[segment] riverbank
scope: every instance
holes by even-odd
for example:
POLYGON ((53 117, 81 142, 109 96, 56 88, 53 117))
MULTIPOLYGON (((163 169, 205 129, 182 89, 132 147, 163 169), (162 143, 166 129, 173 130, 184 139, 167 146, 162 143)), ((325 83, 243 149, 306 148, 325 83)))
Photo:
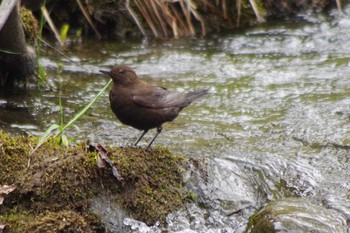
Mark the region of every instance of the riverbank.
MULTIPOLYGON (((99 38, 104 37, 109 37, 123 39, 127 38, 152 37, 164 39, 165 38, 175 38, 197 36, 203 36, 214 33, 222 32, 235 31, 236 29, 269 21, 280 20, 295 19, 299 13, 310 11, 316 11, 321 13, 337 6, 340 12, 342 9, 341 1, 328 1, 324 0, 308 1, 277 1, 245 0, 224 0, 216 1, 212 0, 192 1, 157 1, 144 0, 128 1, 108 1, 104 0, 96 1, 59 1, 53 0, 47 2, 45 6, 52 20, 52 25, 56 25, 57 31, 61 33, 69 28, 71 36, 82 35, 95 35, 99 38)), ((40 15, 37 5, 31 6, 27 4, 27 6, 35 10, 38 20, 40 15)))

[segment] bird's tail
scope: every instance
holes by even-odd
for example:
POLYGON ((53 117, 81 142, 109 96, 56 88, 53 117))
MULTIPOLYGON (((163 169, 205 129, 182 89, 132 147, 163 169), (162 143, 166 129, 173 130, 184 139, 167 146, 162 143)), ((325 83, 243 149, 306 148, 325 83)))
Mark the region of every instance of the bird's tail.
POLYGON ((208 90, 201 90, 197 91, 191 92, 187 94, 186 95, 186 102, 184 106, 186 106, 190 104, 195 100, 204 96, 208 94, 208 90))

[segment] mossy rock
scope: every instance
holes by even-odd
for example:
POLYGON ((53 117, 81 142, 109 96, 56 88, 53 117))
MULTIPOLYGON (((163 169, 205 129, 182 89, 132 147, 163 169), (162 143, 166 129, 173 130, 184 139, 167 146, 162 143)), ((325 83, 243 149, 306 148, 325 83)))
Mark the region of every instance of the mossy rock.
POLYGON ((35 141, 34 138, 21 136, 15 137, 11 137, 11 136, 0 131, 0 157, 1 161, 0 166, 0 185, 8 184, 12 184, 16 182, 16 181, 20 175, 21 171, 25 170, 27 166, 29 159, 29 153, 31 149, 30 145, 34 145, 35 141))
POLYGON ((69 210, 65 210, 61 211, 54 212, 50 211, 46 211, 40 214, 35 215, 34 214, 26 211, 9 213, 9 214, 0 215, 0 223, 6 223, 5 232, 39 233, 46 232, 71 232, 78 233, 101 232, 105 232, 103 226, 98 222, 94 221, 95 218, 99 219, 92 214, 90 215, 86 215, 69 210))
POLYGON ((31 45, 35 45, 36 39, 38 35, 38 28, 39 30, 38 22, 34 16, 31 11, 24 7, 21 7, 21 11, 20 12, 24 30, 26 38, 26 41, 31 45))
POLYGON ((85 163, 86 159, 84 153, 80 151, 80 153, 75 154, 51 156, 40 161, 36 161, 27 169, 23 173, 19 179, 18 185, 20 188, 18 192, 23 204, 29 197, 31 202, 28 202, 31 208, 43 210, 47 208, 50 210, 66 208, 68 207, 73 209, 87 207, 88 205, 88 200, 92 195, 91 183, 94 176, 93 172, 93 167, 89 166, 85 163))
MULTIPOLYGON (((94 224, 88 216, 92 216, 91 203, 105 193, 109 193, 112 200, 130 216, 148 224, 153 224, 157 221, 164 222, 166 215, 184 206, 184 204, 192 199, 194 195, 184 188, 183 174, 185 170, 185 166, 188 161, 185 157, 172 154, 169 150, 162 148, 156 148, 149 151, 142 148, 107 148, 113 165, 124 179, 120 180, 113 176, 112 168, 108 166, 102 169, 97 167, 97 152, 88 152, 87 144, 78 144, 71 147, 63 147, 53 140, 46 143, 32 154, 29 153, 36 146, 37 138, 24 136, 12 137, 0 131, 0 185, 15 185, 16 189, 5 198, 4 204, 0 206, 0 224, 6 224, 9 232, 16 232, 23 219, 29 216, 42 216, 50 213, 46 219, 52 219, 63 214, 67 214, 80 223, 81 229, 102 224, 99 217, 93 218, 94 224)), ((39 223, 34 219, 39 225, 34 225, 46 230, 45 221, 39 223)), ((24 232, 35 226, 23 226, 19 232, 24 232)), ((63 232, 80 232, 76 230, 63 232)))
POLYGON ((111 152, 115 157, 113 159, 121 175, 124 179, 121 185, 121 187, 114 196, 120 201, 122 207, 136 219, 141 219, 148 224, 153 224, 155 220, 159 220, 164 221, 167 213, 184 206, 184 203, 192 197, 191 193, 184 189, 183 174, 185 171, 184 166, 187 161, 184 157, 174 155, 168 150, 163 148, 159 148, 149 151, 139 148, 125 148, 121 149, 112 149, 111 152))

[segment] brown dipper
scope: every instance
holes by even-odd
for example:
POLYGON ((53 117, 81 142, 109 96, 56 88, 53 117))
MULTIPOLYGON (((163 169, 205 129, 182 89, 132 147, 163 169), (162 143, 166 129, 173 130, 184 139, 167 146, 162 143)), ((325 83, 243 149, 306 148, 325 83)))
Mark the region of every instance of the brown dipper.
POLYGON ((150 129, 157 128, 157 132, 147 147, 148 150, 153 142, 162 130, 162 124, 166 122, 170 122, 174 120, 182 109, 190 104, 195 100, 207 94, 207 90, 200 90, 186 94, 174 91, 170 91, 161 87, 151 85, 141 80, 139 80, 136 74, 130 67, 123 65, 114 66, 110 71, 99 70, 100 72, 111 76, 113 80, 113 86, 110 91, 109 97, 112 110, 116 116, 122 123, 144 131, 134 144, 135 146, 150 129))

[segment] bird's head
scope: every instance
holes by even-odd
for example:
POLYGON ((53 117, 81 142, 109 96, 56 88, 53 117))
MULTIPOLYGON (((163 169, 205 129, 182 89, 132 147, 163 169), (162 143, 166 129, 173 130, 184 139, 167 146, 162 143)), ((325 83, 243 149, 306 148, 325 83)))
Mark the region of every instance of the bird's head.
POLYGON ((113 80, 114 84, 126 85, 135 83, 137 80, 137 76, 135 72, 130 67, 123 65, 115 65, 110 71, 100 70, 101 73, 107 74, 111 76, 113 80))

